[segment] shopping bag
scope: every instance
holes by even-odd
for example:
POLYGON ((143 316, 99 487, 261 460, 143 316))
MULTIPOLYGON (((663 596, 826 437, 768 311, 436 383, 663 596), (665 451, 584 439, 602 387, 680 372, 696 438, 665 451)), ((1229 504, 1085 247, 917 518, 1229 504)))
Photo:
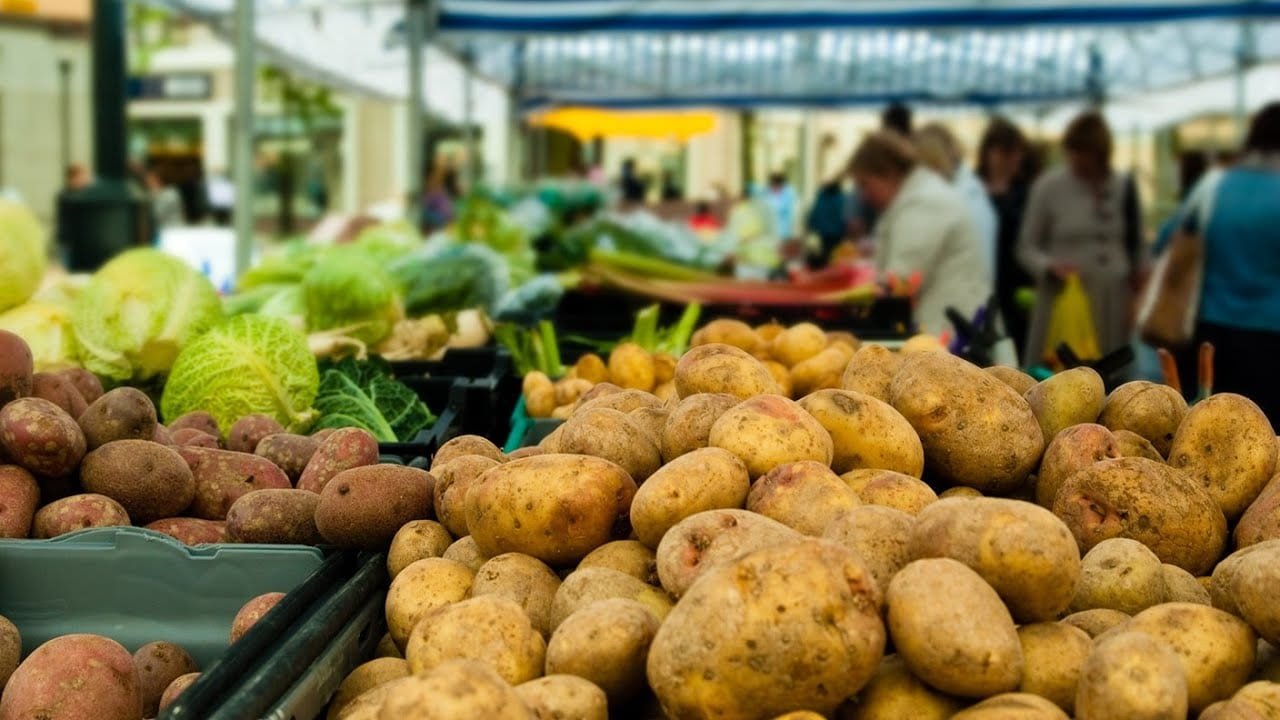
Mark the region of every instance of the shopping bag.
POLYGON ((1042 357, 1043 361, 1050 367, 1058 368, 1061 364, 1057 356, 1057 348, 1062 344, 1066 344, 1080 361, 1087 362, 1098 360, 1101 356, 1089 298, 1078 275, 1072 274, 1066 278, 1063 288, 1053 302, 1042 357))
POLYGON ((1190 229, 1183 228, 1175 232, 1165 252, 1157 259, 1142 296, 1137 319, 1139 334, 1143 341, 1156 347, 1172 348, 1185 345, 1193 339, 1200 303, 1204 256, 1203 235, 1190 229))

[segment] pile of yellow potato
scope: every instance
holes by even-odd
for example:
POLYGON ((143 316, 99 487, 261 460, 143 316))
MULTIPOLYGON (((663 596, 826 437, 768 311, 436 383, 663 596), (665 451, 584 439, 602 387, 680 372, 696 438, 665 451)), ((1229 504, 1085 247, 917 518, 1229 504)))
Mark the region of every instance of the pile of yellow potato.
POLYGON ((331 704, 330 719, 607 718, 611 713, 643 718, 1061 720, 1277 718, 1280 707, 1280 492, 1275 431, 1255 404, 1240 395, 1219 394, 1190 408, 1170 387, 1134 381, 1107 394, 1096 372, 1078 368, 1038 383, 1014 369, 977 367, 944 352, 895 353, 875 345, 850 346, 804 325, 768 334, 723 323, 713 324, 672 369, 673 397, 600 383, 540 445, 505 454, 484 438, 466 436, 444 444, 432 463, 434 519, 403 526, 388 551, 387 633, 375 658, 349 675, 331 704), (849 358, 793 401, 769 361, 784 364, 793 391, 800 368, 824 354, 849 358))
MULTIPOLYGON (((701 328, 692 336, 691 345, 724 344, 744 350, 762 362, 777 384, 781 395, 792 398, 802 397, 816 390, 840 387, 843 372, 861 343, 853 334, 846 332, 826 332, 813 323, 801 323, 789 327, 776 323, 766 323, 754 328, 739 319, 716 319, 701 328)), ((634 343, 626 342, 615 347, 606 360, 593 353, 584 354, 560 379, 554 381, 544 373, 535 371, 525 375, 523 386, 527 414, 534 418, 567 418, 591 389, 600 384, 650 392, 663 400, 675 399, 674 371, 678 359, 666 353, 650 353, 634 343)), ((905 354, 943 349, 936 337, 923 334, 907 340, 900 351, 905 354)))

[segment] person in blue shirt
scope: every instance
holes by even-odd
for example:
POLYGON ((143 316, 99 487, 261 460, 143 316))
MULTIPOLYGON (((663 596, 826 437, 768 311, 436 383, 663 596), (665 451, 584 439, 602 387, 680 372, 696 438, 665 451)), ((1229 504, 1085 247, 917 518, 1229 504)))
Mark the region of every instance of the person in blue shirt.
MULTIPOLYGON (((1240 393, 1258 404, 1274 425, 1280 426, 1280 378, 1275 371, 1276 356, 1280 356, 1280 102, 1272 102, 1254 116, 1239 162, 1229 169, 1208 174, 1188 198, 1178 219, 1184 229, 1201 232, 1204 242, 1203 283, 1194 344, 1207 341, 1215 345, 1214 391, 1240 393), (1211 192, 1209 203, 1199 201, 1198 193, 1211 192)), ((1195 364, 1182 362, 1183 388, 1194 388, 1195 364)))
POLYGON ((770 210, 778 237, 782 240, 789 240, 794 236, 796 229, 796 214, 798 201, 796 193, 783 173, 775 173, 769 176, 768 186, 764 193, 762 198, 770 210))

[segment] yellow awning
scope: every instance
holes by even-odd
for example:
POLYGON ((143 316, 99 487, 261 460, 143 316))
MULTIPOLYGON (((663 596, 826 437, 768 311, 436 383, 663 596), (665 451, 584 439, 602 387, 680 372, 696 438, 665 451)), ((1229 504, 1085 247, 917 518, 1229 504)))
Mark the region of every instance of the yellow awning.
POLYGON ((531 116, 530 123, 535 126, 550 127, 565 131, 584 141, 597 137, 620 137, 686 140, 715 129, 717 120, 715 113, 702 111, 676 112, 646 111, 616 111, 584 107, 567 107, 547 111, 531 116))

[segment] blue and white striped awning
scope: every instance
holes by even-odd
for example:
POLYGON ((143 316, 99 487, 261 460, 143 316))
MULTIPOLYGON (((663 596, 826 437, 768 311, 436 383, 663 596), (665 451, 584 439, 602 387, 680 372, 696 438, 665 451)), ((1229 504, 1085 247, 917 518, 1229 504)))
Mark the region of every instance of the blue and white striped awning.
MULTIPOLYGON (((1114 98, 1163 90, 1229 74, 1241 66, 1280 60, 1280 0, 705 0, 434 0, 438 44, 511 92, 524 107, 574 103, 610 106, 819 106, 877 104, 892 100, 949 104, 1047 104, 1103 96, 1114 98)), ((403 33, 404 0, 257 0, 260 42, 295 64, 387 94, 403 87, 406 78, 403 33)), ((205 17, 226 18, 233 0, 149 0, 205 17)), ((441 85, 427 80, 429 99, 441 85)), ((441 62, 433 51, 428 64, 441 62)))

